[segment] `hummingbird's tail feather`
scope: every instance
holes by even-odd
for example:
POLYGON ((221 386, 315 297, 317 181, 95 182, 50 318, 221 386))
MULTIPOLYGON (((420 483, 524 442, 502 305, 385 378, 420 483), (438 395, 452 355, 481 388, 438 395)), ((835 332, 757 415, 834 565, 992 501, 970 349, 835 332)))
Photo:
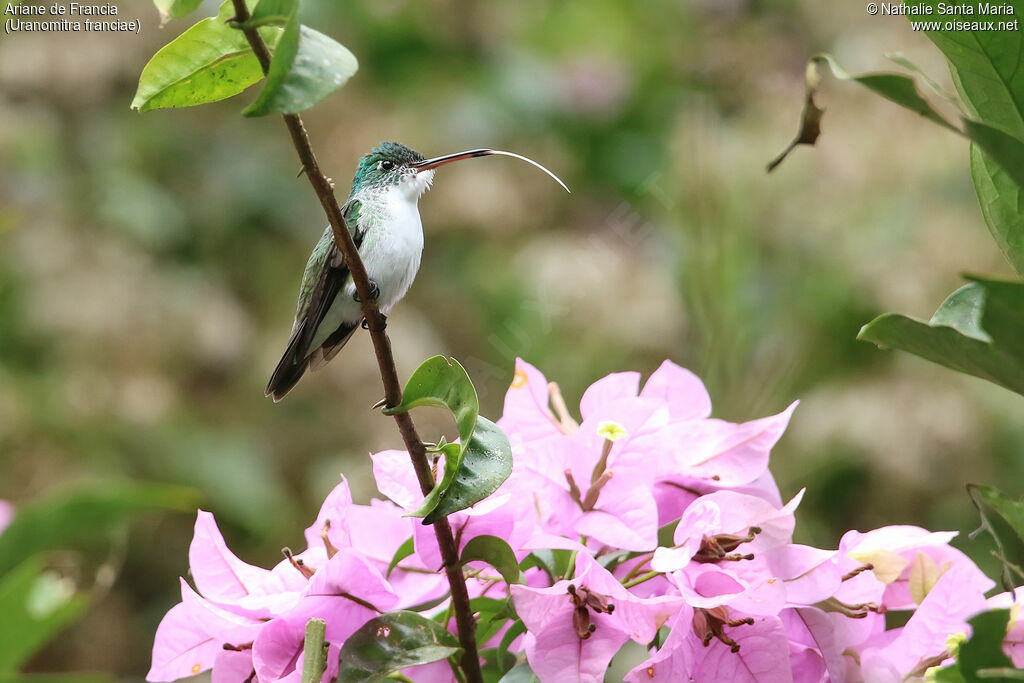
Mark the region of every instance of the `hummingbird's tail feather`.
POLYGON ((359 323, 345 323, 340 326, 320 347, 313 351, 309 358, 309 369, 314 372, 320 369, 324 365, 334 358, 341 349, 348 341, 359 326, 359 323))
POLYGON ((286 349, 270 378, 265 391, 265 396, 272 396, 275 403, 281 400, 299 381, 308 367, 308 358, 303 347, 303 329, 305 325, 305 320, 296 327, 292 334, 286 349))
POLYGON ((332 359, 348 341, 359 326, 359 323, 344 323, 317 348, 307 353, 308 340, 303 333, 304 321, 295 330, 283 355, 272 375, 266 388, 265 395, 273 398, 274 402, 279 402, 299 381, 307 370, 316 371, 332 359))

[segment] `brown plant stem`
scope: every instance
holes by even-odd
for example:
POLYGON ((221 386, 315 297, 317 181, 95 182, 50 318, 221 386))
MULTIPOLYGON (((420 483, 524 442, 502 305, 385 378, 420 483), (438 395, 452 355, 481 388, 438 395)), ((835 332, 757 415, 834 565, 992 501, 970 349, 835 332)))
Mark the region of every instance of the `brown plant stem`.
MULTIPOLYGON (((302 120, 297 114, 284 114, 283 118, 305 172, 327 216, 332 229, 335 243, 341 251, 353 279, 374 348, 388 407, 400 404, 402 393, 389 339, 385 331, 385 320, 373 298, 369 279, 330 182, 319 167, 302 120)), ((463 650, 461 665, 469 683, 483 683, 475 634, 475 624, 456 544, 448 520, 444 518, 433 524, 450 589, 460 644, 463 650)), ((435 483, 424 446, 408 413, 398 413, 393 416, 409 453, 421 490, 425 495, 433 489, 435 483)), ((244 0, 233 0, 236 17, 265 74, 269 70, 271 58, 269 50, 256 29, 243 27, 251 16, 244 0)))

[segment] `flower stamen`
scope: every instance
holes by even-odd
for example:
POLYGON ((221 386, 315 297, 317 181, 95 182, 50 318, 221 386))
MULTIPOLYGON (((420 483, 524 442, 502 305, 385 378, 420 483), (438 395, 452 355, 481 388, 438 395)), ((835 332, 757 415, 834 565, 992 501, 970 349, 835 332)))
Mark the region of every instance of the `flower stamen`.
POLYGON ((290 548, 286 547, 282 549, 282 553, 292 566, 304 576, 308 580, 314 575, 315 571, 304 563, 302 559, 296 558, 290 548))
POLYGON ((716 534, 712 536, 703 536, 699 550, 694 555, 692 559, 697 562, 706 563, 713 563, 723 561, 751 560, 755 557, 752 553, 742 554, 732 552, 740 545, 751 541, 762 531, 760 527, 753 526, 749 528, 747 536, 740 536, 732 534, 716 534))
POLYGON ((587 640, 597 627, 591 620, 590 609, 597 613, 612 614, 615 608, 609 597, 581 586, 577 588, 574 584, 569 584, 567 591, 574 606, 573 619, 573 627, 580 640, 587 640))
POLYGON ((693 622, 693 630, 704 646, 708 647, 713 639, 718 640, 729 647, 731 652, 735 653, 740 650, 740 645, 723 631, 725 626, 736 627, 743 625, 753 625, 754 621, 751 617, 740 619, 731 619, 725 605, 713 608, 697 608, 694 613, 693 622))

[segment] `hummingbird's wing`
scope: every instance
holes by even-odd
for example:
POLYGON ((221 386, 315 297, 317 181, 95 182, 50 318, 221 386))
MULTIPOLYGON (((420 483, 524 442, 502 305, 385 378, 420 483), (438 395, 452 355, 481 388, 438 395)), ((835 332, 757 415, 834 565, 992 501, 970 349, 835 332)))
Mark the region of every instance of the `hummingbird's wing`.
MULTIPOLYGON (((316 349, 311 347, 319 329, 338 294, 350 279, 350 273, 340 249, 335 245, 332 229, 328 227, 311 254, 303 276, 293 329, 286 349, 267 385, 266 394, 278 401, 292 389, 308 368, 317 369, 333 357, 348 340, 358 326, 359 322, 343 321, 316 349)), ((343 207, 343 213, 357 247, 361 246, 365 231, 360 225, 359 216, 360 202, 352 200, 343 207)))

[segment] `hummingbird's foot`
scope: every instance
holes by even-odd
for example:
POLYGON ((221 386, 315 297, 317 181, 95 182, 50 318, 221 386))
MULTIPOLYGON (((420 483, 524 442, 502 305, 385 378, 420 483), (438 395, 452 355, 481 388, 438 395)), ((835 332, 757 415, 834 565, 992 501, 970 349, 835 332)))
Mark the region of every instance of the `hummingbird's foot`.
MULTIPOLYGON (((380 291, 379 287, 375 281, 371 280, 370 279, 369 283, 371 287, 370 300, 377 300, 380 295, 380 291)), ((359 297, 358 292, 354 292, 353 297, 354 301, 359 302, 362 300, 359 297)))

